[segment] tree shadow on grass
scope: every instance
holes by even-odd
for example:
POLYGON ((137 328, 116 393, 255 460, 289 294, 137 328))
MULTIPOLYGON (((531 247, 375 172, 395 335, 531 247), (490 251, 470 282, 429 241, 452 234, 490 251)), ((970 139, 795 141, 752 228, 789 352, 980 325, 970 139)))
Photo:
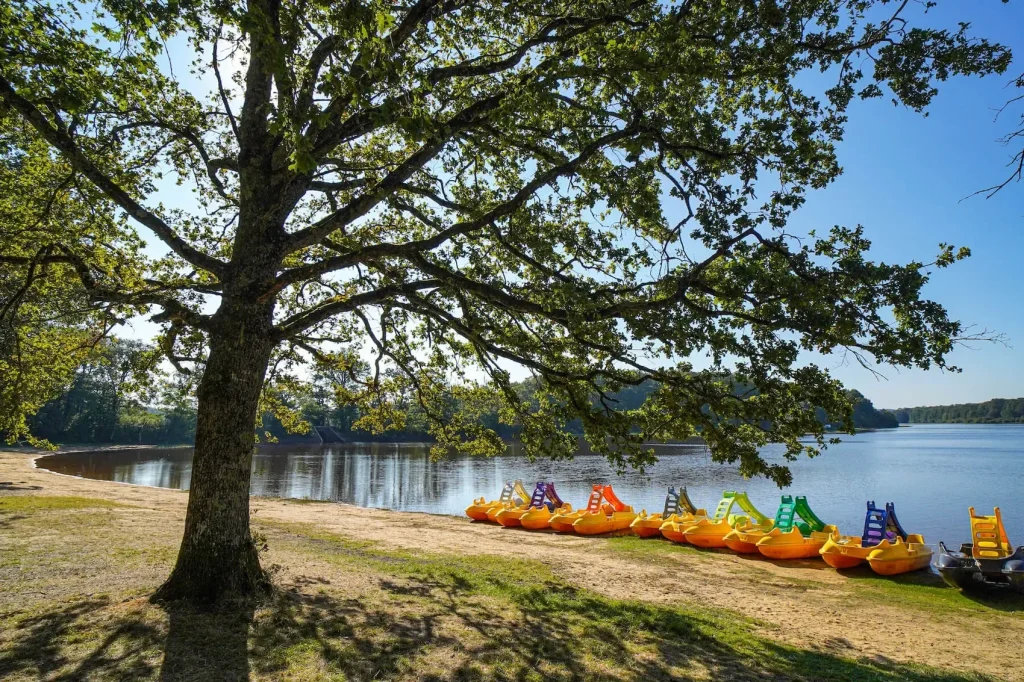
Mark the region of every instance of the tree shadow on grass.
POLYGON ((30 491, 41 490, 43 486, 23 484, 23 482, 18 482, 18 484, 12 481, 0 481, 0 491, 30 491))
POLYGON ((160 645, 162 635, 158 628, 137 618, 120 619, 86 646, 82 656, 67 650, 66 644, 80 638, 90 626, 87 622, 90 615, 111 605, 108 599, 89 599, 22 619, 0 653, 0 679, 17 674, 52 680, 82 680, 95 678, 118 679, 143 679, 151 676, 155 669, 146 654, 160 645))
POLYGON ((480 580, 451 575, 380 581, 383 598, 338 600, 328 595, 289 594, 277 599, 272 617, 256 623, 250 639, 252 669, 270 677, 282 675, 305 657, 318 657, 327 672, 339 673, 347 680, 398 680, 500 682, 541 678, 552 681, 602 680, 607 682, 689 680, 821 680, 935 682, 963 682, 985 678, 897 664, 882 657, 851 660, 852 647, 835 642, 818 650, 801 649, 765 640, 745 621, 738 624, 732 615, 707 615, 638 602, 619 602, 554 581, 504 593, 481 588, 480 580))
POLYGON ((198 609, 177 605, 164 606, 169 619, 167 635, 163 645, 163 656, 159 679, 163 681, 211 679, 228 681, 249 680, 249 662, 248 639, 254 616, 254 606, 244 603, 225 604, 209 609, 198 609))
POLYGON ((243 603, 207 611, 167 606, 167 629, 150 606, 123 607, 105 600, 86 600, 22 620, 0 653, 0 679, 9 674, 57 680, 107 679, 246 680, 251 673, 270 678, 373 680, 418 680, 422 682, 516 682, 541 678, 552 681, 785 680, 819 680, 935 682, 977 682, 977 676, 905 666, 880 658, 852 660, 855 649, 841 640, 825 642, 815 651, 771 642, 740 616, 710 611, 690 611, 634 601, 618 601, 553 580, 535 581, 444 572, 433 575, 387 578, 361 597, 346 598, 323 584, 282 590, 257 612, 243 603))

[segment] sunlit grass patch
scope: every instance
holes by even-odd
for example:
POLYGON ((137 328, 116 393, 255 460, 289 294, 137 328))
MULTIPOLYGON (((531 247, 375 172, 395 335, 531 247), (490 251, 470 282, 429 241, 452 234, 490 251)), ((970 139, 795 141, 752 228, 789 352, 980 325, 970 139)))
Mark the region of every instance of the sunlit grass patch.
POLYGON ((622 535, 603 539, 602 546, 617 553, 637 558, 671 556, 684 557, 688 559, 706 560, 713 558, 713 552, 699 549, 691 545, 672 542, 660 537, 642 538, 635 535, 622 535))
POLYGON ((0 496, 0 513, 27 513, 54 510, 68 510, 94 508, 111 508, 129 506, 107 500, 75 496, 8 495, 0 496))
POLYGON ((1005 590, 980 591, 972 594, 964 593, 945 584, 940 577, 929 571, 918 571, 897 576, 885 577, 876 575, 866 565, 844 572, 849 577, 848 588, 860 597, 865 597, 874 601, 911 607, 940 615, 969 614, 973 617, 1002 615, 1009 611, 1013 617, 1024 618, 1024 597, 1005 590))

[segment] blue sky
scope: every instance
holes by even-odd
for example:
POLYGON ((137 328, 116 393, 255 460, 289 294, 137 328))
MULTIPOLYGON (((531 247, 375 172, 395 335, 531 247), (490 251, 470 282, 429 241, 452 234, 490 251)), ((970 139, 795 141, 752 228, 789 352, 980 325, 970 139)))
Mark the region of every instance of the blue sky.
MULTIPOLYGON (((1009 170, 1005 166, 1014 152, 996 141, 1019 123, 1024 104, 994 121, 997 109, 1016 92, 1009 82, 1024 70, 1024 0, 1006 4, 998 0, 945 0, 920 24, 954 27, 959 20, 972 21, 973 33, 1010 46, 1017 56, 1007 75, 984 78, 955 78, 940 85, 940 93, 924 117, 882 98, 853 104, 846 136, 838 151, 844 174, 829 188, 811 194, 806 205, 797 212, 787 231, 798 235, 813 229, 823 232, 834 224, 862 224, 873 243, 872 258, 885 262, 932 261, 941 242, 970 247, 974 256, 948 269, 935 271, 925 295, 944 304, 955 319, 1004 334, 1008 345, 986 343, 956 350, 951 359, 963 373, 878 368, 884 379, 855 364, 842 366, 835 358, 813 357, 849 387, 858 388, 881 408, 983 401, 993 397, 1024 397, 1024 262, 1024 184, 1012 184, 991 199, 969 195, 1004 179, 1009 170)), ((184 43, 170 46, 178 75, 184 75, 190 55, 184 43)), ((137 319, 123 335, 151 339, 156 325, 137 319)), ((180 188, 170 186, 159 194, 172 205, 190 203, 180 188)), ((155 253, 164 250, 155 240, 149 240, 155 253)))
POLYGON ((1008 83, 1024 69, 1024 2, 1004 4, 996 0, 971 0, 967 2, 945 2, 929 13, 933 23, 948 27, 965 18, 973 22, 973 33, 1010 46, 1016 55, 1008 74, 980 79, 955 78, 943 84, 926 118, 883 99, 855 103, 839 156, 845 173, 829 188, 811 195, 806 206, 799 210, 790 228, 794 233, 839 224, 863 224, 875 259, 886 262, 931 261, 941 241, 970 247, 973 256, 945 270, 937 270, 924 290, 928 297, 943 303, 955 319, 1006 334, 1008 346, 988 343, 957 350, 951 360, 964 370, 960 374, 879 368, 886 379, 878 380, 860 366, 835 367, 834 376, 869 396, 877 406, 891 407, 983 401, 993 397, 1024 397, 1024 184, 1012 184, 991 199, 967 196, 1006 178, 1011 150, 996 141, 1018 123, 1024 107, 1005 112, 995 122, 996 110, 1016 92, 1008 83))

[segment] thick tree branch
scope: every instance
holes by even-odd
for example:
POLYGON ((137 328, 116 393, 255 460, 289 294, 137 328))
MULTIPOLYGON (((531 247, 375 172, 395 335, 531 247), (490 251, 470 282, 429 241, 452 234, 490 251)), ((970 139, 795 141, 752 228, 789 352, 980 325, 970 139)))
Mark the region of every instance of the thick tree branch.
POLYGON ((374 290, 364 292, 345 298, 334 297, 335 299, 310 310, 295 314, 281 321, 276 328, 276 336, 281 340, 294 336, 319 323, 341 314, 355 311, 362 307, 381 303, 409 293, 437 287, 442 283, 434 278, 406 283, 386 285, 374 290))

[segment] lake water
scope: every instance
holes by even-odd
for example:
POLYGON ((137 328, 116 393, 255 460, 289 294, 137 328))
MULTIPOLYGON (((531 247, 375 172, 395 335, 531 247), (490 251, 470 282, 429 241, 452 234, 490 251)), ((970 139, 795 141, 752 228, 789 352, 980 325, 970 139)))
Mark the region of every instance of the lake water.
MULTIPOLYGON (((1021 502, 1021 488, 1024 483, 1024 425, 916 425, 904 428, 845 436, 842 444, 830 447, 821 457, 792 462, 793 485, 783 492, 767 480, 744 480, 733 465, 715 464, 700 446, 658 446, 660 461, 644 474, 630 473, 619 476, 600 456, 582 455, 570 462, 531 461, 514 454, 489 459, 458 457, 432 463, 424 444, 350 444, 311 448, 307 446, 269 446, 260 449, 253 462, 252 494, 263 496, 331 500, 369 507, 459 515, 475 496, 496 497, 505 479, 521 478, 530 490, 537 480, 553 481, 562 498, 576 506, 583 504, 593 482, 611 482, 621 500, 637 509, 661 510, 668 485, 685 485, 696 505, 713 508, 723 490, 745 490, 763 513, 773 516, 781 492, 807 496, 812 509, 827 523, 837 523, 844 532, 860 534, 866 500, 893 501, 905 530, 924 534, 928 542, 958 543, 969 540, 968 505, 989 514, 993 506, 1000 505, 1011 541, 1024 545, 1024 506, 1021 502)), ((159 487, 188 489, 191 472, 191 452, 184 448, 57 454, 40 458, 36 465, 59 473, 159 487)), ((768 459, 781 460, 777 452, 768 452, 768 459)))

